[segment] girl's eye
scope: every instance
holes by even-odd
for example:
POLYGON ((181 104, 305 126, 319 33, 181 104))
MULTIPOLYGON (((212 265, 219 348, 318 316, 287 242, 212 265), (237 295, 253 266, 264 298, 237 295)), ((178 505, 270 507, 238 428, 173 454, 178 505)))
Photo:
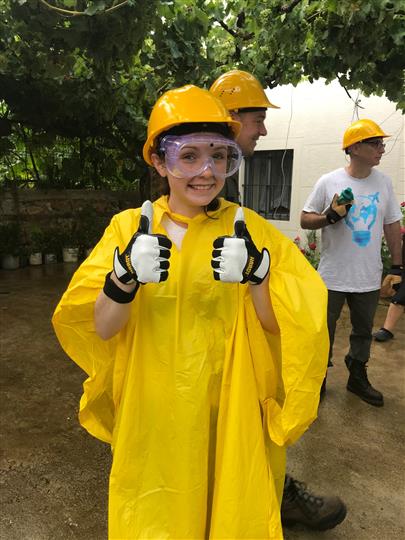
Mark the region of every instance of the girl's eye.
POLYGON ((192 161, 196 159, 196 155, 194 153, 190 152, 186 152, 180 156, 180 159, 187 161, 192 161))
POLYGON ((227 153, 224 151, 216 151, 212 156, 213 159, 218 160, 226 160, 227 158, 227 153))

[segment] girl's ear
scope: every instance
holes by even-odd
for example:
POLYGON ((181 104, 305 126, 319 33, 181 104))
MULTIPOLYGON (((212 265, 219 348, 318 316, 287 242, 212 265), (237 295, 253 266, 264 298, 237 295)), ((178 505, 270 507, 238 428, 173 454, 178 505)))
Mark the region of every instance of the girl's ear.
POLYGON ((167 172, 164 160, 155 153, 154 153, 152 154, 151 155, 151 159, 154 167, 162 178, 167 176, 167 172))

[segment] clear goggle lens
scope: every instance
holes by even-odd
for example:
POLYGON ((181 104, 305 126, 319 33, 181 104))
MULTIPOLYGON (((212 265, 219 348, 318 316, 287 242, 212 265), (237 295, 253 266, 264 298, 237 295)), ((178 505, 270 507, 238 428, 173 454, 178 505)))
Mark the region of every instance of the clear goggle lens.
POLYGON ((162 139, 159 149, 165 154, 165 163, 168 170, 175 178, 191 178, 202 174, 206 169, 210 168, 214 177, 225 178, 231 176, 239 169, 242 158, 242 154, 238 145, 233 141, 224 137, 208 135, 192 135, 176 136, 168 135, 162 139))

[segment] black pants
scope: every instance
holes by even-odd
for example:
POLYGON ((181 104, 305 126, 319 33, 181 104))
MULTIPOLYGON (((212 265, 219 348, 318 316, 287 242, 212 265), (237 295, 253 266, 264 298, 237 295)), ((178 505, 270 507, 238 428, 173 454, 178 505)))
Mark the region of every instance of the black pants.
POLYGON ((328 327, 330 343, 329 358, 332 358, 332 353, 335 334, 336 324, 341 314, 341 311, 346 299, 349 309, 352 328, 350 336, 350 343, 349 356, 363 363, 367 362, 369 358, 372 339, 372 331, 374 318, 378 303, 379 297, 379 290, 362 293, 352 293, 328 290, 328 327))

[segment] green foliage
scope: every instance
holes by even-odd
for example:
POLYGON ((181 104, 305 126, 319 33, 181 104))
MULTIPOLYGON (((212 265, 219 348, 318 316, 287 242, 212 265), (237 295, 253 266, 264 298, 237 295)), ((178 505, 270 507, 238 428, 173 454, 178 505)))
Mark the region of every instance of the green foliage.
POLYGON ((21 228, 18 222, 13 221, 6 223, 0 223, 0 254, 7 255, 20 255, 22 251, 21 247, 22 245, 22 235, 21 228))
POLYGON ((43 184, 49 181, 62 187, 100 187, 112 181, 125 186, 139 179, 145 168, 139 156, 140 144, 139 139, 145 135, 144 92, 144 71, 135 60, 145 37, 151 30, 156 14, 157 0, 130 1, 123 7, 107 13, 103 12, 106 2, 79 1, 75 2, 48 2, 59 7, 90 7, 86 15, 81 17, 67 17, 47 7, 38 0, 0 0, 0 105, 0 118, 9 123, 11 132, 6 143, 0 143, 0 157, 8 181, 43 184))
POLYGON ((162 91, 191 82, 206 87, 221 73, 237 66, 256 74, 265 85, 296 84, 305 76, 310 80, 324 77, 328 82, 337 77, 346 89, 359 89, 367 95, 384 93, 405 110, 404 92, 405 39, 403 3, 386 0, 231 0, 222 3, 215 0, 129 0, 122 3, 118 0, 48 0, 47 4, 40 0, 0 0, 0 182, 43 187, 83 188, 88 187, 142 188, 149 173, 141 157, 148 116, 153 104, 162 91))
POLYGON ((44 254, 56 254, 60 258, 61 251, 63 242, 62 239, 63 230, 62 226, 52 225, 48 225, 42 228, 42 250, 44 254))
POLYGON ((346 89, 360 89, 365 95, 385 93, 388 98, 397 103, 399 108, 405 109, 404 69, 405 65, 405 16, 404 3, 385 0, 291 0, 284 3, 277 0, 241 0, 229 4, 239 17, 230 18, 231 31, 236 34, 234 60, 249 71, 255 72, 263 82, 271 87, 281 84, 297 84, 305 75, 310 81, 323 77, 329 82, 337 78, 346 89))
POLYGON ((78 245, 84 250, 94 247, 100 239, 105 229, 108 224, 109 218, 98 215, 94 208, 90 206, 86 206, 82 208, 80 212, 76 214, 75 218, 77 225, 77 229, 78 245))
POLYGON ((33 253, 42 252, 44 248, 44 233, 42 229, 39 225, 34 225, 31 229, 29 233, 29 237, 28 242, 30 252, 33 253))

